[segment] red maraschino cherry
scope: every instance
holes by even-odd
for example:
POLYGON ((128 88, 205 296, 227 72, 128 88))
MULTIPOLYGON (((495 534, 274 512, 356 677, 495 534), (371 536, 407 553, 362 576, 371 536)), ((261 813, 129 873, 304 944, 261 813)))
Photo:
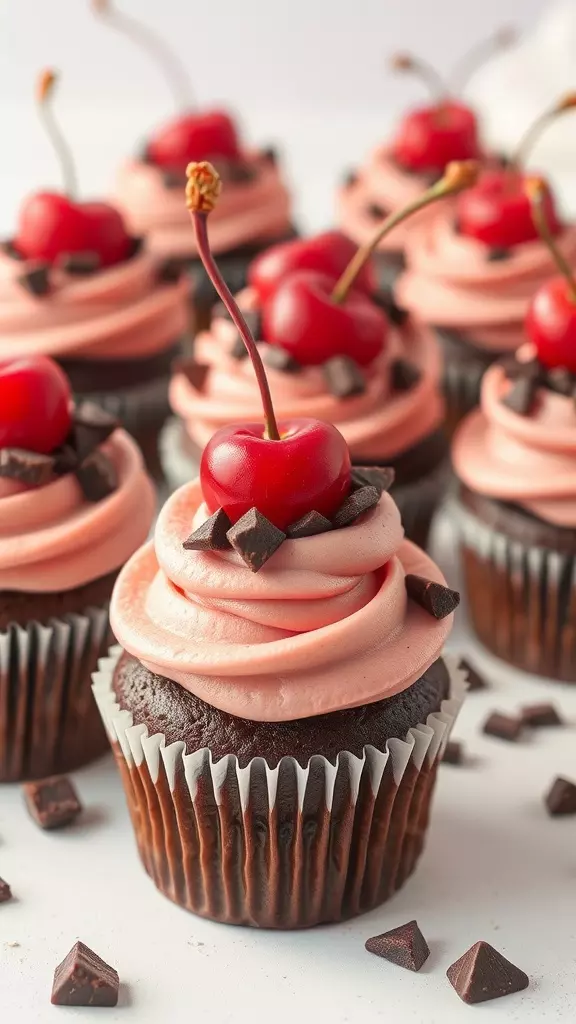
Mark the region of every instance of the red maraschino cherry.
POLYGON ((70 430, 72 397, 67 377, 54 361, 44 356, 32 356, 0 362, 0 448, 18 448, 46 455, 63 444, 70 430))
POLYGON ((163 169, 184 170, 188 162, 206 159, 234 161, 240 159, 240 146, 236 127, 231 117, 227 113, 217 110, 201 112, 193 109, 192 92, 188 73, 175 54, 156 34, 136 20, 117 10, 110 0, 92 0, 92 9, 114 28, 125 35, 147 52, 159 65, 172 91, 179 115, 152 135, 147 146, 147 157, 152 162, 163 169))
POLYGON ((39 107, 42 119, 61 164, 66 194, 43 192, 31 196, 23 205, 20 212, 14 246, 24 258, 54 262, 64 255, 81 252, 95 252, 99 257, 101 266, 107 267, 126 259, 130 250, 131 240, 120 214, 115 208, 104 202, 78 202, 73 199, 76 192, 76 175, 70 151, 52 115, 50 103, 56 81, 56 74, 50 70, 41 73, 37 91, 39 107))
MULTIPOLYGON (((335 284, 355 254, 357 247, 355 243, 341 232, 336 230, 332 230, 304 239, 294 239, 274 245, 255 258, 250 265, 248 273, 248 283, 257 293, 260 303, 266 302, 288 275, 301 270, 311 270, 329 276, 335 284)), ((371 261, 366 261, 354 282, 354 288, 372 296, 377 288, 376 273, 371 261)))
POLYGON ((537 231, 547 245, 561 275, 553 277, 538 288, 531 301, 526 318, 527 334, 536 347, 539 361, 549 369, 562 367, 576 374, 576 280, 571 268, 553 237, 548 223, 546 200, 547 192, 545 183, 541 178, 533 177, 526 181, 526 190, 531 206, 537 231))
MULTIPOLYGON (((530 202, 526 190, 527 175, 524 171, 525 162, 531 149, 545 127, 563 113, 576 108, 576 93, 570 93, 537 118, 524 135, 508 167, 486 171, 472 190, 457 199, 456 214, 459 232, 466 237, 474 238, 493 248, 508 248, 535 240, 539 235, 533 220, 530 202)), ((543 181, 544 192, 543 199, 549 230, 554 234, 558 234, 562 226, 556 211, 553 194, 549 186, 543 181)))
POLYGON ((237 304, 225 283, 213 258, 208 241, 207 218, 217 201, 222 184, 214 166, 204 162, 190 164, 187 169, 186 200, 194 225, 198 250, 208 275, 242 337, 253 364, 263 404, 264 422, 237 424, 222 428, 211 439, 203 452, 200 469, 201 488, 209 513, 222 507, 233 523, 254 506, 281 530, 314 509, 329 519, 348 495, 351 485, 351 466, 348 448, 342 434, 331 424, 309 419, 294 418, 277 424, 264 367, 254 339, 237 304))
POLYGON ((370 242, 358 248, 335 284, 332 276, 311 270, 301 270, 287 277, 262 307, 263 336, 267 342, 283 347, 302 365, 318 365, 335 356, 350 356, 361 366, 369 365, 381 353, 386 342, 388 323, 383 312, 366 293, 353 288, 354 283, 379 243, 394 227, 425 206, 468 187, 477 179, 478 165, 472 161, 449 164, 443 177, 409 205, 386 218, 370 242))

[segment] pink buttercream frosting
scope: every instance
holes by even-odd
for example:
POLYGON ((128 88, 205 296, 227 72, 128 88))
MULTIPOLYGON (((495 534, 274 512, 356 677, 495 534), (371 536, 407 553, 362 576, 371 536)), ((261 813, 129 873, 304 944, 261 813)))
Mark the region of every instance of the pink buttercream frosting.
MULTIPOLYGON (((307 416, 334 423, 344 436, 355 460, 384 460, 400 454, 428 436, 442 424, 444 410, 439 385, 441 366, 439 351, 431 333, 425 328, 410 322, 400 330, 391 326, 386 350, 365 372, 367 386, 363 394, 344 399, 333 396, 328 390, 321 367, 306 367, 292 374, 268 368, 267 372, 278 420, 307 416), (422 372, 419 380, 409 391, 393 392, 390 381, 390 362, 402 355, 422 372)), ((202 449, 217 429, 231 422, 261 420, 262 404, 251 361, 234 359, 230 353, 237 332, 230 321, 216 316, 209 331, 201 333, 196 339, 195 355, 198 361, 211 367, 200 394, 182 374, 177 374, 170 384, 170 400, 174 411, 183 419, 189 436, 202 449)), ((256 308, 256 297, 253 289, 247 289, 238 296, 243 309, 256 308)), ((260 350, 265 353, 266 343, 260 343, 260 350)))
MULTIPOLYGON (((212 251, 222 253, 242 245, 260 241, 264 243, 286 235, 291 227, 291 202, 286 186, 276 165, 258 152, 244 154, 244 159, 257 173, 254 180, 243 183, 226 183, 218 203, 209 219, 209 234, 212 251)), ((121 168, 117 177, 114 199, 135 234, 145 234, 151 251, 160 256, 197 257, 195 236, 183 198, 183 189, 166 187, 160 170, 152 165, 132 160, 121 168)))
POLYGON ((26 265, 0 250, 0 359, 40 354, 62 359, 135 359, 148 357, 171 347, 186 332, 188 320, 187 304, 189 284, 184 280, 173 284, 158 283, 157 261, 150 253, 144 252, 115 266, 81 277, 71 275, 56 267, 51 270, 51 293, 40 297, 32 296, 18 280, 26 265))
POLYGON ((533 408, 528 416, 517 414, 501 402, 512 386, 502 366, 496 364, 489 369, 483 378, 480 408, 469 415, 460 426, 453 442, 453 461, 457 475, 471 489, 492 498, 521 505, 545 521, 565 527, 576 527, 576 412, 573 399, 555 393, 544 387, 538 389, 533 408))
POLYGON ((0 490, 0 589, 39 593, 66 591, 83 585, 118 569, 147 537, 154 516, 155 496, 153 485, 146 474, 139 448, 123 430, 116 430, 101 448, 114 464, 118 478, 118 487, 109 497, 95 503, 86 502, 74 473, 55 477, 43 486, 26 488, 14 481, 2 480, 0 490))
MULTIPOLYGON (((500 352, 515 351, 524 339, 524 322, 529 302, 537 288, 556 271, 547 247, 539 240, 514 247, 507 259, 489 261, 487 247, 477 240, 463 236, 455 231, 452 217, 436 210, 436 216, 420 226, 411 236, 407 248, 408 269, 395 283, 395 294, 399 303, 427 323, 463 331, 473 343, 489 351, 500 352)), ((570 264, 576 260, 576 227, 567 227, 558 238, 558 243, 570 264)))
POLYGON ((123 647, 151 670, 175 681, 211 705, 240 717, 263 721, 296 720, 377 701, 406 689, 438 658, 451 626, 451 617, 437 621, 406 597, 405 574, 416 573, 444 583, 439 570, 422 551, 404 540, 399 512, 390 496, 384 493, 378 505, 346 530, 285 542, 257 574, 253 574, 235 552, 186 551, 181 544, 208 516, 197 480, 176 491, 160 513, 154 540, 134 555, 119 575, 111 605, 111 626, 123 647))

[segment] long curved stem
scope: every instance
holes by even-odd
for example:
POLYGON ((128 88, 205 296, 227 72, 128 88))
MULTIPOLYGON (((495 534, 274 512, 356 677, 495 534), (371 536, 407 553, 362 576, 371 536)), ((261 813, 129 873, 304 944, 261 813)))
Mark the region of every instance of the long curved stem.
POLYGON ((77 177, 75 164, 71 149, 54 116, 51 102, 57 78, 56 73, 52 71, 44 71, 41 76, 38 87, 38 105, 40 118, 43 126, 56 154, 60 166, 66 194, 72 198, 77 195, 78 187, 77 177))
POLYGON ((458 61, 450 78, 451 91, 456 95, 460 95, 475 71, 494 55, 512 44, 516 38, 516 31, 511 27, 504 27, 487 39, 482 40, 475 45, 458 61))
POLYGON ((569 289, 569 296, 572 302, 576 305, 576 279, 570 265, 557 244, 552 234, 546 213, 545 204, 547 192, 544 182, 537 178, 529 179, 526 187, 531 203, 533 221, 540 236, 548 248, 558 269, 567 282, 569 289))
POLYGON ((536 142, 546 127, 562 113, 572 110, 576 107, 576 93, 569 93, 553 106, 546 110, 535 119, 522 136, 512 156, 511 162, 513 167, 520 168, 524 167, 527 159, 536 142))
POLYGON ((414 56, 411 54, 401 53, 395 55, 391 61, 391 65, 394 70, 413 73, 426 83, 430 91, 433 98, 440 102, 446 99, 447 93, 446 85, 442 78, 433 65, 423 59, 414 56))

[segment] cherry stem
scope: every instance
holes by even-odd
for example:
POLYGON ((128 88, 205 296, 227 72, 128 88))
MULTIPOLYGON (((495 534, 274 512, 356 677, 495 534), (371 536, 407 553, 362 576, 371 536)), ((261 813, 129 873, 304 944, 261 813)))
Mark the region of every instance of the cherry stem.
POLYGON ((511 165, 517 169, 522 169, 525 165, 527 159, 535 144, 545 128, 560 115, 576 107, 576 93, 569 93, 558 102, 538 116, 522 136, 512 156, 511 165))
POLYGON ((479 172, 479 165, 475 160, 449 163, 443 176, 418 198, 405 207, 394 212, 387 217, 371 240, 359 248, 335 285, 331 297, 332 301, 339 305, 345 300, 354 281, 360 271, 384 237, 396 226, 404 221, 413 214, 442 198, 460 191, 475 183, 479 172))
POLYGON ((422 59, 404 53, 393 56, 391 64, 393 69, 399 71, 412 72, 417 75, 420 79, 426 83, 434 99, 441 103, 445 101, 448 91, 445 83, 442 78, 433 65, 422 59))
POLYGON ((41 73, 37 88, 38 108, 41 121, 56 154, 61 169, 65 193, 72 198, 76 196, 78 185, 75 164, 71 150, 53 114, 51 102, 57 80, 57 74, 51 70, 47 70, 41 73))
POLYGON ((540 236, 548 248, 558 269, 567 282, 569 290, 569 297, 572 303, 576 305, 576 280, 571 267, 556 242, 551 232, 546 210, 545 202, 547 195, 547 190, 543 180, 536 178, 528 179, 526 188, 531 204, 533 221, 540 236))
POLYGON ((262 360, 255 341, 243 315, 231 292, 225 282, 213 258, 208 239, 207 224, 207 212, 190 210, 194 226, 198 250, 207 273, 214 287, 229 313, 245 345, 253 365, 262 400, 267 438, 271 440, 281 440, 274 410, 269 386, 262 360))
POLYGON ((490 37, 479 42, 475 45, 459 60, 450 78, 451 90, 454 94, 460 95, 474 73, 495 54, 511 45, 516 40, 516 32, 512 27, 508 26, 502 28, 490 37))
POLYGON ((116 10, 111 0, 92 0, 93 10, 119 32, 125 35, 151 56, 159 65, 170 88, 178 111, 191 109, 194 105, 193 95, 190 78, 184 65, 165 42, 152 30, 143 25, 135 19, 116 10))

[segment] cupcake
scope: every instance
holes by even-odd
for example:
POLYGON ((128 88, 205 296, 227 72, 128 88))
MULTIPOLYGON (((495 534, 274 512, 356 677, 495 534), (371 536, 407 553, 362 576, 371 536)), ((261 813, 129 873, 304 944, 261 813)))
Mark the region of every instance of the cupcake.
MULTIPOLYGON (((380 296, 375 298, 375 277, 367 261, 368 249, 358 255, 353 244, 333 231, 308 240, 288 243, 261 256, 250 273, 251 286, 239 296, 240 306, 256 332, 262 357, 268 368, 271 390, 282 419, 310 416, 335 424, 345 437, 355 466, 387 466, 396 473, 392 494, 400 509, 408 537, 424 547, 435 508, 443 493, 447 476, 448 446, 442 427, 444 411, 439 388, 440 354, 430 332, 380 296)), ((184 428, 170 426, 164 445, 173 483, 190 480, 199 456, 215 430, 232 421, 258 417, 260 406, 258 387, 234 322, 217 314, 209 330, 197 336, 193 362, 182 363, 170 386, 170 401, 184 428)), ((463 185, 456 172, 453 185, 444 179, 421 198, 421 204, 463 185)))
MULTIPOLYGON (((271 928, 296 928, 345 919, 380 904, 403 884, 414 868, 424 843, 437 765, 461 699, 459 676, 441 652, 459 596, 448 589, 432 560, 404 539, 398 511, 386 490, 386 473, 356 487, 345 440, 332 425, 308 418, 277 423, 255 341, 242 326, 242 334, 262 387, 265 423, 236 424, 218 431, 204 452, 200 477, 173 494, 160 514, 154 540, 132 557, 117 580, 112 605, 113 628, 121 646, 102 662, 93 686, 121 773, 142 862, 160 891, 184 908, 217 921, 271 928)), ((191 168, 189 194, 201 252, 207 252, 205 169, 191 168)), ((239 312, 207 254, 208 270, 233 316, 239 312)))
POLYGON ((122 165, 116 177, 113 196, 132 232, 146 238, 149 249, 159 258, 186 269, 193 280, 192 297, 197 329, 207 326, 217 296, 202 265, 181 199, 186 180, 185 171, 189 161, 210 160, 217 166, 226 186, 226 195, 211 223, 211 244, 218 255, 220 268, 229 286, 235 291, 245 286, 247 268, 252 258, 271 243, 294 236, 290 198, 274 147, 254 148, 243 142, 233 116, 222 110, 200 110, 193 104, 187 71, 179 63, 175 55, 166 52, 165 45, 142 26, 111 8, 106 1, 96 0, 94 7, 114 27, 123 32, 157 58, 173 92, 178 113, 176 117, 155 131, 146 141, 137 154, 122 165))
MULTIPOLYGON (((39 192, 28 198, 20 210, 16 232, 0 249, 0 359, 39 354, 55 358, 69 377, 76 397, 96 402, 116 416, 140 444, 151 469, 158 470, 157 438, 169 411, 167 396, 170 365, 180 350, 188 322, 187 301, 188 285, 171 266, 161 265, 127 229, 117 209, 103 202, 77 202, 74 175, 69 159, 64 158, 65 193, 39 192)), ((47 107, 54 82, 53 73, 44 74, 40 84, 40 109, 50 131, 54 131, 47 107)))
POLYGON ((0 369, 0 674, 0 783, 41 777, 78 768, 105 752, 107 741, 89 691, 91 675, 110 642, 108 603, 119 568, 147 536, 153 515, 154 493, 135 443, 105 412, 86 402, 71 412, 71 391, 65 375, 54 362, 40 355, 2 362, 0 369))
MULTIPOLYGON (((529 201, 524 192, 526 176, 522 169, 528 147, 522 146, 510 166, 485 171, 475 187, 455 200, 455 210, 437 212, 413 231, 407 247, 407 270, 395 284, 396 300, 433 328, 444 352, 444 389, 447 405, 447 427, 450 434, 466 413, 478 404, 482 374, 495 361, 515 352, 523 339, 524 321, 532 294, 553 272, 554 266, 549 251, 540 239, 532 219, 529 201)), ((547 200, 549 224, 567 259, 572 262, 576 259, 576 227, 563 224, 555 208, 554 195, 549 187, 547 200)), ((540 129, 559 113, 572 108, 575 96, 569 95, 539 118, 524 138, 532 144, 540 129)))
MULTIPOLYGON (((528 342, 514 359, 491 366, 483 378, 480 409, 467 415, 454 437, 453 460, 459 483, 456 511, 461 533, 465 579, 471 620, 480 640, 496 655, 523 670, 571 683, 576 683, 576 642, 574 631, 576 600, 576 412, 574 402, 576 390, 576 282, 568 270, 568 278, 553 278, 536 292, 527 319, 528 342)), ((541 202, 546 190, 542 183, 538 194, 541 202)))

